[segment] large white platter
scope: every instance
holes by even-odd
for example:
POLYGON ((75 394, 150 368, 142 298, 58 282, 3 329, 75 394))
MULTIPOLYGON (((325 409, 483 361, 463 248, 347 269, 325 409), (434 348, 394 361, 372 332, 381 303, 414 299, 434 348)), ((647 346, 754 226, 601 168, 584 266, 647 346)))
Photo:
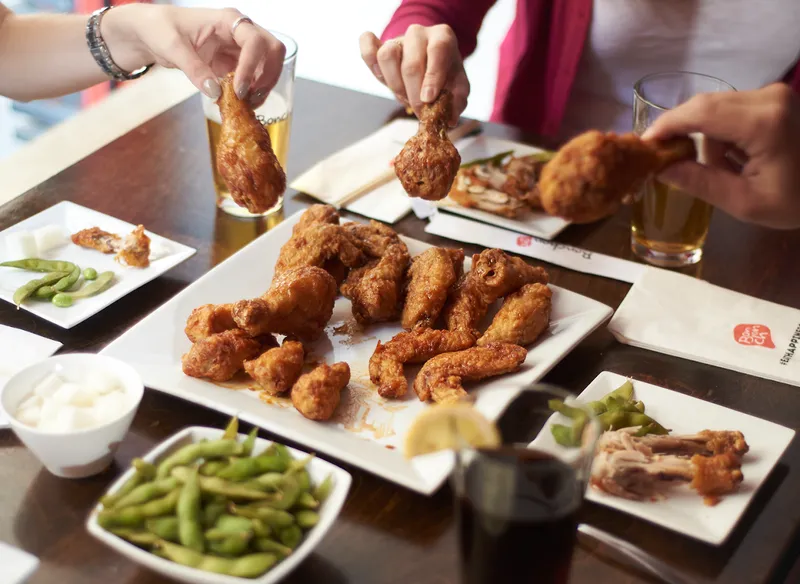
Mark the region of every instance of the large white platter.
MULTIPOLYGON (((187 317, 194 308, 206 303, 226 303, 263 294, 269 286, 280 247, 287 241, 298 218, 296 214, 216 267, 133 327, 101 352, 126 361, 138 370, 147 386, 194 402, 244 420, 422 493, 433 493, 453 469, 451 461, 429 468, 414 467, 402 454, 404 436, 413 419, 427 405, 419 402, 412 389, 403 401, 385 401, 377 395, 369 379, 368 362, 378 340, 387 341, 401 329, 397 324, 378 325, 360 332, 351 315, 350 302, 343 298, 337 300, 333 316, 324 336, 312 346, 309 357, 312 362, 347 361, 351 368, 351 382, 332 421, 320 423, 305 419, 284 399, 273 399, 268 403, 261 401, 255 392, 230 389, 214 383, 185 376, 181 370, 180 358, 191 346, 183 331, 187 317)), ((601 303, 554 286, 551 328, 536 345, 531 347, 522 370, 515 374, 497 378, 475 385, 476 408, 495 420, 522 388, 541 378, 572 349, 610 316, 612 310, 601 303)), ((422 242, 404 238, 413 256, 430 247, 422 242)))
MULTIPOLYGON (((104 271, 114 271, 116 275, 114 284, 105 291, 94 296, 78 300, 69 308, 60 308, 47 301, 29 300, 22 303, 21 308, 68 330, 99 312, 114 302, 159 276, 195 254, 195 249, 146 231, 151 240, 151 262, 147 268, 137 268, 124 266, 114 260, 114 256, 78 246, 70 242, 45 254, 41 258, 73 262, 82 268, 93 267, 100 273, 104 271)), ((0 232, 0 262, 24 259, 10 256, 5 243, 5 236, 16 231, 31 231, 47 225, 59 225, 71 235, 83 229, 94 227, 123 236, 131 232, 135 225, 65 200, 45 210, 0 232)), ((43 275, 11 268, 0 267, 0 298, 12 303, 13 292, 20 286, 43 275)))
MULTIPOLYGON (((613 496, 591 487, 587 491, 587 499, 639 517, 672 530, 717 546, 726 540, 752 500, 793 439, 796 431, 777 424, 652 384, 633 380, 635 398, 644 402, 648 414, 675 434, 692 434, 705 430, 737 430, 743 433, 750 449, 742 461, 743 483, 736 493, 725 495, 716 506, 706 506, 701 496, 687 486, 677 487, 670 492, 666 500, 651 502, 633 501, 613 496)), ((600 399, 624 383, 627 378, 607 371, 601 373, 576 399, 579 404, 600 399)), ((531 447, 557 453, 564 448, 555 443, 549 428, 552 423, 566 423, 561 414, 555 414, 532 443, 531 447)))

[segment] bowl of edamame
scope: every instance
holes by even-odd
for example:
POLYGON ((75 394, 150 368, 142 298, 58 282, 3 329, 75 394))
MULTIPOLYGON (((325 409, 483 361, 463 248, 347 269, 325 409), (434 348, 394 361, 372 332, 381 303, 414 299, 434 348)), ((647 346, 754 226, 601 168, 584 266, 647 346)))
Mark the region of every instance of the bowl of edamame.
POLYGON ((352 479, 348 472, 315 456, 257 437, 255 428, 248 435, 238 434, 238 420, 234 417, 225 430, 201 427, 185 428, 137 460, 109 489, 87 519, 87 528, 92 535, 133 561, 176 580, 192 584, 230 584, 244 582, 267 584, 280 581, 310 553, 333 525, 345 501, 352 479))

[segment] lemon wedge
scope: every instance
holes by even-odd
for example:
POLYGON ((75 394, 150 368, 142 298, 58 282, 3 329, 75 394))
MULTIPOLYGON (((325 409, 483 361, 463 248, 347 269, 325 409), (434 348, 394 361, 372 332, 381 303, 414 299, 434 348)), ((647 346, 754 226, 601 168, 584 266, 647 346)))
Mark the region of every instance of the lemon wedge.
POLYGON ((413 422, 405 438, 404 455, 409 458, 448 449, 457 449, 465 445, 475 448, 498 448, 501 444, 501 436, 495 425, 487 419, 470 404, 456 403, 452 404, 436 404, 424 410, 413 422))

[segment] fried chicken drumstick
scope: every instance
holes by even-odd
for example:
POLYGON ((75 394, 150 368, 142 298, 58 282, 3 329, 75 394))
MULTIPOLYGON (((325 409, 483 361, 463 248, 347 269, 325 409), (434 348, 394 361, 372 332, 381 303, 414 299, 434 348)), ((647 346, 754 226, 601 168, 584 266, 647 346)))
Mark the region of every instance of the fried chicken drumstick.
POLYGON ((450 290, 461 276, 463 271, 464 253, 462 249, 449 249, 432 247, 413 259, 408 272, 408 280, 405 303, 403 308, 401 321, 404 329, 409 330, 419 327, 432 328, 445 305, 450 290))
POLYGON ((312 420, 321 421, 328 420, 333 414, 339 403, 341 391, 346 387, 350 379, 350 369, 347 363, 340 362, 332 365, 321 364, 310 372, 301 376, 294 385, 291 392, 292 403, 299 412, 305 417, 312 420))
POLYGON ((527 350, 517 345, 496 343, 449 353, 445 353, 432 358, 421 369, 414 382, 414 389, 421 401, 433 400, 438 403, 447 403, 465 399, 468 395, 461 382, 477 380, 517 371, 526 358, 527 350))
POLYGON ((226 183, 235 202, 252 213, 262 213, 275 206, 286 187, 286 176, 272 149, 270 136, 250 106, 243 100, 236 96, 233 84, 233 72, 221 80, 222 94, 218 101, 222 122, 216 162, 218 171, 226 183))
POLYGON ((542 206, 547 213, 577 223, 587 223, 599 220, 614 213, 624 200, 635 195, 649 177, 680 161, 696 159, 696 151, 693 140, 686 138, 677 138, 664 141, 644 141, 633 133, 618 135, 612 132, 607 133, 591 130, 574 138, 561 148, 543 170, 539 183, 539 192, 542 206))
POLYGON ((253 338, 243 331, 236 329, 226 331, 203 338, 193 344, 189 352, 182 356, 182 368, 184 373, 189 376, 209 379, 215 381, 228 381, 243 367, 244 361, 255 357, 266 348, 277 345, 275 339, 270 334, 257 338, 253 338))
POLYGON ((423 105, 417 134, 408 140, 402 150, 395 159, 395 171, 408 195, 428 200, 440 200, 446 197, 449 192, 459 168, 461 157, 447 135, 448 120, 452 118, 453 96, 446 88, 433 103, 423 105))
POLYGON ((236 324, 233 319, 232 313, 233 303, 219 305, 207 304, 194 309, 188 318, 186 323, 185 332, 190 341, 195 342, 218 333, 237 328, 236 324))

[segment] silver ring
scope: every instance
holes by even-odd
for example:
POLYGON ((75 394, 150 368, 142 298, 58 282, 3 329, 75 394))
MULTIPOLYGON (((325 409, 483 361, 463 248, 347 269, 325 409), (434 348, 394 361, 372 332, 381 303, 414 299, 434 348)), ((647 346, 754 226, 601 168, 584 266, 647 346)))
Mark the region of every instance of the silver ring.
POLYGON ((231 27, 231 34, 232 38, 235 34, 235 31, 239 25, 246 22, 247 23, 253 24, 253 21, 249 17, 245 16, 241 16, 235 20, 231 27))

